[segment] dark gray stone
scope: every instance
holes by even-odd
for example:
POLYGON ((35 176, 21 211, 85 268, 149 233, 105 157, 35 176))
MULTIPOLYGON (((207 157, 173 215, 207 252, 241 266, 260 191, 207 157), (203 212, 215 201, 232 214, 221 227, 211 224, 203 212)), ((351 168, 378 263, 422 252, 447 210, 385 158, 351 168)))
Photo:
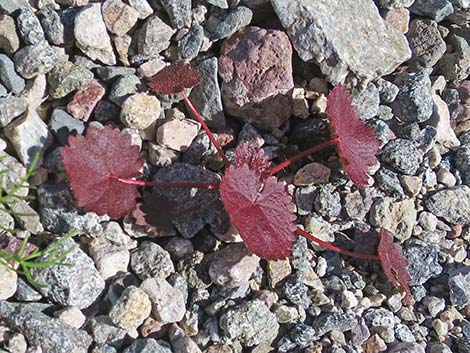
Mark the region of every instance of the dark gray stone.
POLYGON ((418 18, 411 21, 409 30, 407 36, 413 55, 412 60, 425 67, 433 67, 446 51, 446 44, 441 35, 438 28, 438 24, 432 20, 418 18))
POLYGON ((438 73, 444 75, 448 81, 459 81, 467 78, 470 72, 470 46, 466 39, 457 35, 451 34, 447 37, 448 44, 454 49, 445 54, 437 64, 438 73))
POLYGON ((46 7, 37 13, 39 19, 45 34, 46 39, 52 44, 58 46, 64 45, 64 39, 65 35, 64 30, 64 26, 61 21, 59 14, 51 8, 46 7))
POLYGON ((374 84, 370 83, 360 92, 353 90, 353 105, 356 109, 359 114, 360 119, 365 121, 369 119, 373 118, 378 114, 380 101, 380 97, 378 88, 374 84))
POLYGON ((307 347, 313 342, 316 337, 316 331, 312 327, 302 323, 295 323, 290 330, 288 334, 290 340, 295 343, 298 347, 303 348, 307 347))
POLYGON ((121 76, 133 75, 136 73, 136 69, 131 67, 109 66, 105 66, 101 67, 96 67, 96 72, 102 81, 110 81, 115 79, 121 76))
POLYGON ((107 316, 102 316, 97 316, 92 318, 89 323, 88 326, 90 334, 93 338, 94 341, 98 344, 104 344, 112 346, 116 348, 120 348, 124 342, 124 338, 127 331, 114 325, 110 317, 106 315, 107 316))
POLYGON ((460 172, 462 179, 463 183, 464 183, 470 186, 470 142, 469 144, 465 144, 463 145, 457 150, 455 158, 455 166, 460 172))
POLYGON ((0 319, 12 328, 22 333, 28 341, 29 344, 41 347, 43 352, 54 353, 87 353, 92 341, 91 337, 84 331, 73 328, 58 319, 52 318, 44 314, 29 304, 16 304, 5 301, 0 301, 0 319))
POLYGON ((191 0, 160 0, 160 2, 163 6, 165 10, 169 15, 170 21, 173 27, 178 29, 184 27, 189 27, 191 24, 192 11, 191 10, 192 3, 191 0))
POLYGON ((358 322, 356 316, 353 314, 329 313, 325 313, 314 319, 311 326, 315 331, 315 336, 319 337, 333 330, 341 332, 352 330, 356 326, 358 322))
POLYGON ((117 105, 121 107, 127 97, 143 88, 143 84, 139 77, 135 75, 126 75, 118 78, 111 88, 109 95, 109 100, 117 105))
POLYGON ((388 194, 404 195, 404 191, 401 185, 398 174, 386 168, 381 168, 375 175, 374 173, 374 178, 376 182, 375 184, 377 188, 383 191, 388 194))
POLYGON ((398 85, 400 90, 394 103, 395 114, 404 122, 417 122, 419 123, 427 120, 431 117, 433 110, 432 88, 429 76, 423 72, 419 72, 417 73, 405 74, 398 76, 394 83, 398 85))
POLYGON ((460 104, 460 100, 459 93, 457 89, 447 88, 443 91, 442 96, 442 98, 446 103, 448 107, 451 119, 451 122, 457 120, 459 116, 463 109, 462 105, 460 104))
POLYGON ((23 77, 27 79, 33 78, 41 74, 47 73, 56 65, 58 61, 64 54, 63 49, 56 47, 49 46, 46 41, 44 41, 36 45, 24 47, 17 52, 14 57, 15 66, 18 73, 23 77))
POLYGON ((201 48, 203 44, 204 36, 204 30, 202 26, 195 22, 189 31, 182 39, 178 41, 178 55, 179 59, 184 60, 191 60, 197 57, 201 48))
POLYGON ((308 294, 309 294, 307 286, 302 282, 302 278, 300 272, 293 275, 284 283, 283 290, 283 295, 287 300, 296 305, 298 305, 306 309, 311 305, 311 300, 308 294))
POLYGON ((27 282, 22 278, 18 276, 17 285, 17 290, 14 296, 16 300, 24 302, 36 302, 40 301, 44 297, 27 282))
POLYGON ((39 20, 36 16, 31 10, 25 9, 21 9, 16 19, 17 23, 17 27, 21 37, 26 45, 36 45, 45 40, 44 32, 42 28, 39 20))
POLYGON ((25 99, 21 97, 8 96, 0 99, 0 127, 4 127, 8 125, 12 120, 20 115, 26 111, 27 107, 27 103, 25 99))
POLYGON ((49 122, 49 127, 51 131, 59 141, 59 144, 66 145, 70 135, 81 134, 84 132, 85 126, 83 122, 73 117, 62 109, 56 108, 52 113, 51 118, 49 122))
POLYGON ((413 4, 409 8, 410 12, 422 16, 428 17, 433 19, 437 22, 441 21, 446 17, 450 15, 455 11, 450 1, 446 0, 415 0, 413 4))
POLYGON ((408 272, 411 278, 410 285, 425 284, 429 279, 438 275, 442 272, 442 268, 438 260, 438 252, 437 248, 431 245, 425 245, 413 244, 404 248, 403 254, 409 260, 408 268, 408 272))
POLYGON ((413 141, 398 138, 388 142, 383 149, 381 156, 382 161, 390 166, 394 170, 399 173, 410 175, 414 175, 418 169, 422 161, 422 155, 413 141))
POLYGON ((470 224, 470 187, 465 185, 461 185, 451 188, 438 191, 426 199, 425 205, 428 210, 435 215, 444 219, 451 224, 456 224, 465 225, 470 224))
POLYGON ((248 7, 240 6, 224 14, 223 18, 220 19, 220 21, 215 28, 211 29, 212 37, 213 40, 219 40, 228 37, 236 32, 240 29, 244 27, 248 26, 252 19, 253 13, 248 7))
POLYGON ((334 217, 338 216, 341 211, 341 199, 339 193, 335 191, 331 191, 329 187, 319 187, 316 193, 314 201, 314 208, 320 215, 330 217, 334 217))
POLYGON ((386 104, 392 103, 395 99, 398 94, 399 90, 398 86, 397 86, 391 82, 388 81, 381 78, 377 80, 376 85, 379 92, 380 102, 386 104))
POLYGON ((171 348, 170 344, 165 341, 161 340, 156 340, 152 338, 145 339, 137 339, 133 341, 131 345, 124 350, 123 353, 171 353, 173 352, 171 348))
POLYGON ((131 267, 136 275, 142 280, 153 277, 166 279, 171 273, 175 272, 174 266, 171 260, 169 253, 158 245, 148 241, 143 241, 136 251, 131 254, 131 267))
POLYGON ((0 54, 0 81, 5 87, 8 91, 13 93, 18 94, 24 90, 25 86, 25 80, 16 73, 13 61, 9 57, 4 54, 0 54))
POLYGON ((309 214, 313 208, 313 203, 315 198, 315 194, 316 186, 309 186, 307 187, 301 187, 297 188, 295 193, 295 197, 297 208, 297 213, 304 216, 309 214))

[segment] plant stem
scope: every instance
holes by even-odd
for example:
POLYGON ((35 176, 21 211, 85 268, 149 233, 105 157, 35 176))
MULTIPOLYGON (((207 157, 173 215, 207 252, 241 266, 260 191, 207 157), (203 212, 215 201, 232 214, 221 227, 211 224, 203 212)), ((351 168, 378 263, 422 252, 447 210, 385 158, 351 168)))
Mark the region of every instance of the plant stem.
POLYGON ((342 249, 329 243, 323 241, 319 239, 302 229, 298 227, 297 226, 296 231, 296 232, 308 239, 326 248, 335 252, 356 258, 360 259, 369 260, 380 260, 380 257, 377 255, 372 255, 354 252, 342 249))
POLYGON ((225 154, 209 128, 201 116, 192 103, 189 98, 183 90, 181 93, 186 104, 198 121, 202 126, 209 138, 212 143, 217 150, 219 154, 223 159, 226 167, 228 167, 230 163, 229 162, 225 155, 225 154))
POLYGON ((293 163, 311 154, 330 146, 335 145, 339 142, 337 138, 324 142, 320 144, 307 149, 291 157, 283 162, 272 168, 271 167, 270 175, 274 175, 275 174, 281 170, 289 166, 293 163))
POLYGON ((211 183, 205 182, 155 182, 138 180, 130 179, 119 178, 114 176, 109 177, 115 179, 120 182, 125 184, 141 186, 148 187, 167 187, 188 188, 192 188, 209 189, 209 190, 218 188, 220 183, 218 182, 211 183))

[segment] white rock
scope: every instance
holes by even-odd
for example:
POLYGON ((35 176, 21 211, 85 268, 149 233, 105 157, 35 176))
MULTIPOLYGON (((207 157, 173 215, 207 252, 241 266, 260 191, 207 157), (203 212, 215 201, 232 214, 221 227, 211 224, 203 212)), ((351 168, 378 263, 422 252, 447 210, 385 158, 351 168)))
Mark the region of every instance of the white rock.
POLYGON ((160 101, 154 96, 143 93, 136 93, 126 98, 123 104, 120 116, 122 122, 127 126, 131 128, 141 129, 145 129, 151 125, 160 115, 161 108, 160 101))
POLYGON ((450 115, 448 107, 444 100, 443 100, 437 95, 433 93, 434 107, 433 114, 430 120, 429 125, 436 127, 437 134, 436 138, 437 142, 448 148, 454 149, 460 146, 460 142, 456 136, 450 124, 450 115))
POLYGON ((17 274, 15 271, 7 269, 4 265, 0 265, 0 300, 5 300, 13 296, 17 289, 17 274))
POLYGON ((126 4, 120 0, 106 0, 102 6, 102 14, 105 24, 109 31, 118 36, 123 36, 134 26, 138 19, 139 14, 134 8, 126 4))
POLYGON ((121 245, 116 245, 104 239, 94 239, 90 244, 89 248, 90 254, 94 261, 97 269, 101 275, 105 280, 112 277, 120 272, 127 272, 130 259, 130 254, 127 248, 121 245))
POLYGON ((160 126, 157 130, 157 134, 156 138, 158 143, 167 147, 174 150, 182 152, 188 149, 194 139, 197 135, 200 127, 198 123, 193 120, 187 119, 181 120, 175 119, 164 124, 160 126))
POLYGON ((55 318, 56 317, 70 326, 78 329, 82 327, 86 321, 86 317, 78 307, 67 307, 54 313, 55 318))
POLYGON ((77 46, 89 57, 93 60, 98 60, 104 64, 108 65, 112 65, 116 64, 116 60, 111 43, 111 41, 106 29, 106 26, 103 20, 101 12, 101 3, 94 3, 85 7, 76 15, 75 20, 74 34, 77 46))
POLYGON ((139 19, 144 19, 151 15, 153 13, 153 9, 152 8, 147 1, 148 0, 128 0, 129 5, 135 9, 138 13, 139 19))

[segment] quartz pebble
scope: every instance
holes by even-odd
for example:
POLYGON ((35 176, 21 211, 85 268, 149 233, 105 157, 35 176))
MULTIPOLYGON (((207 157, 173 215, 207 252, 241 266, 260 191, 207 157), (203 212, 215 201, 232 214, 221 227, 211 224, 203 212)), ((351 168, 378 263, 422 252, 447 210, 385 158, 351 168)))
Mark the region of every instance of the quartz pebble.
POLYGON ((129 286, 124 290, 119 298, 112 308, 109 315, 114 324, 127 331, 131 331, 141 325, 151 312, 151 303, 147 294, 141 289, 134 286, 129 286))
POLYGON ((170 285, 167 280, 160 278, 149 278, 142 282, 140 288, 147 293, 152 304, 152 314, 159 323, 164 324, 182 321, 185 311, 185 306, 183 294, 176 288, 170 285))
POLYGON ((0 288, 0 300, 4 300, 8 299, 14 295, 17 290, 17 275, 16 271, 8 269, 4 266, 0 266, 0 282, 3 284, 0 288))
POLYGON ((137 93, 128 97, 123 103, 120 117, 122 122, 127 126, 131 128, 141 129, 145 129, 151 125, 160 115, 161 109, 160 101, 156 97, 148 95, 144 93, 137 93))
POLYGON ((196 121, 189 119, 180 120, 178 119, 174 119, 161 125, 157 130, 156 139, 157 143, 161 144, 176 151, 183 152, 187 150, 193 141, 196 137, 199 131, 200 125, 196 121))

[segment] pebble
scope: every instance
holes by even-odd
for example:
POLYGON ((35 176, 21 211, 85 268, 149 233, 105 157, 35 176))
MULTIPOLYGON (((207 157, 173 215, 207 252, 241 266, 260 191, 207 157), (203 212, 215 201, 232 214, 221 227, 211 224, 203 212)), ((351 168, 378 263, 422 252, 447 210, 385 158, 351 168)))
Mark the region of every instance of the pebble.
POLYGON ((21 93, 25 87, 25 80, 16 73, 13 61, 4 54, 0 54, 0 81, 6 89, 10 92, 17 94, 21 93))
POLYGON ((466 305, 470 303, 470 287, 469 283, 470 277, 470 270, 466 267, 459 267, 450 272, 448 282, 450 292, 449 294, 451 303, 455 305, 466 305))
POLYGON ((151 313, 151 309, 152 309, 150 300, 147 294, 141 289, 134 286, 130 286, 125 288, 121 295, 111 309, 109 316, 114 324, 127 331, 131 331, 137 329, 151 313))
POLYGON ((438 25, 435 21, 427 19, 422 19, 418 18, 411 21, 410 24, 410 29, 407 36, 413 55, 412 60, 425 67, 432 67, 436 64, 446 51, 446 44, 441 35, 438 28, 438 25))
POLYGON ((38 292, 28 283, 23 279, 20 277, 17 282, 17 288, 16 292, 14 296, 16 300, 24 302, 34 302, 41 301, 42 297, 42 295, 38 292))
POLYGON ((413 13, 421 16, 433 18, 437 22, 442 21, 446 17, 452 14, 454 11, 451 1, 443 0, 436 1, 422 0, 415 0, 409 9, 413 13))
MULTIPOLYGON (((455 166, 459 171, 461 175, 463 182, 470 185, 470 144, 465 144, 457 150, 455 158, 455 166)), ((1 118, 1 114, 0 112, 0 116, 1 118)), ((1 112, 1 107, 0 110, 1 112)))
POLYGON ((265 304, 258 300, 251 300, 230 308, 226 313, 221 316, 219 323, 224 335, 233 340, 236 339, 244 346, 252 347, 263 342, 271 342, 277 336, 279 328, 275 314, 271 312, 265 304))
POLYGON ((196 353, 202 353, 195 341, 185 333, 186 332, 177 325, 173 323, 170 326, 168 334, 169 334, 171 344, 175 352, 196 353))
POLYGON ((0 127, 4 127, 8 125, 12 120, 25 112, 27 108, 27 103, 25 99, 21 97, 8 96, 3 98, 0 97, 0 127))
POLYGON ((366 87, 359 91, 355 89, 352 93, 353 97, 353 105, 356 109, 359 114, 360 119, 364 121, 374 118, 378 114, 380 102, 380 97, 378 88, 372 83, 368 83, 366 87))
POLYGON ((16 30, 15 23, 12 17, 7 15, 3 14, 0 17, 0 49, 2 49, 8 54, 12 54, 18 50, 20 42, 16 30))
POLYGON ((39 19, 47 40, 50 43, 57 46, 63 46, 65 37, 64 30, 64 26, 61 21, 60 16, 58 13, 49 7, 45 7, 40 11, 36 13, 39 19))
POLYGON ((314 202, 314 207, 315 211, 322 216, 329 217, 334 217, 338 216, 341 211, 342 206, 341 205, 341 199, 339 193, 330 189, 332 188, 326 187, 319 187, 315 195, 314 202))
POLYGON ((452 224, 459 224, 463 225, 470 224, 470 214, 466 211, 470 209, 470 187, 463 185, 438 191, 426 199, 425 205, 428 210, 435 215, 442 218, 452 224))
MULTIPOLYGON (((162 70, 167 64, 161 59, 157 57, 149 60, 144 63, 140 65, 137 71, 140 77, 149 77, 153 76, 162 70)), ((204 82, 201 82, 200 84, 195 87, 194 87, 192 91, 198 86, 204 84, 204 82)), ((191 99, 193 102, 194 103, 194 99, 191 99)), ((199 108, 198 111, 200 111, 199 108)))
POLYGON ((132 42, 132 37, 129 35, 124 35, 122 36, 113 38, 114 46, 118 55, 118 59, 120 60, 122 64, 126 66, 130 66, 129 57, 128 55, 129 53, 132 42))
POLYGON ((139 54, 152 56, 157 54, 169 47, 171 38, 176 31, 169 26, 164 22, 156 15, 151 15, 146 21, 139 32, 137 39, 137 45, 139 54))
POLYGON ((54 316, 56 317, 68 325, 77 329, 81 328, 85 323, 86 319, 85 315, 82 312, 79 308, 75 307, 67 307, 63 309, 55 312, 54 311, 54 316))
POLYGON ((419 151, 414 142, 406 139, 397 138, 388 142, 384 147, 381 156, 382 161, 390 166, 392 169, 401 174, 414 175, 418 169, 423 159, 422 153, 419 151))
POLYGON ((249 280, 258 267, 260 259, 255 255, 251 254, 243 243, 228 244, 225 248, 214 253, 209 266, 209 275, 214 284, 227 288, 236 288, 248 283, 249 280))
POLYGON ((422 303, 423 302, 432 318, 436 318, 438 314, 444 310, 446 306, 445 300, 446 299, 433 296, 427 296, 423 299, 422 303))
POLYGON ((152 338, 148 338, 146 339, 137 339, 133 341, 131 345, 124 350, 123 353, 171 353, 173 352, 169 345, 166 341, 160 340, 156 340, 152 338))
POLYGON ((176 151, 183 152, 187 150, 193 141, 196 137, 199 131, 200 127, 199 123, 191 119, 185 119, 181 120, 175 119, 161 125, 157 130, 156 137, 156 141, 160 144, 176 151))
POLYGON ((384 15, 384 19, 394 28, 401 33, 406 34, 409 29, 410 13, 408 9, 404 8, 392 8, 394 9, 387 10, 384 15))
POLYGON ((54 353, 65 353, 69 352, 82 353, 87 353, 92 343, 91 337, 84 331, 73 328, 59 320, 48 316, 35 308, 34 304, 24 304, 10 303, 6 301, 0 301, 0 319, 24 335, 30 345, 41 347, 43 352, 54 353))
POLYGON ((296 173, 294 177, 294 185, 299 186, 305 186, 319 184, 328 182, 331 174, 331 170, 323 164, 317 162, 313 162, 306 165, 299 169, 296 173))
POLYGON ((404 191, 401 185, 398 174, 394 172, 387 168, 380 168, 374 175, 375 183, 378 189, 383 191, 388 194, 397 195, 403 195, 404 191))
MULTIPOLYGON (((81 87, 74 95, 70 101, 67 105, 67 111, 75 118, 84 121, 88 121, 88 120, 97 104, 101 100, 105 93, 105 88, 96 80, 92 80, 86 84, 81 87)), ((108 115, 112 113, 108 111, 108 115)))
MULTIPOLYGON (((79 247, 75 247, 63 260, 63 262, 73 264, 73 266, 51 266, 43 268, 34 268, 31 270, 32 278, 37 282, 46 286, 38 288, 41 294, 49 299, 62 305, 75 306, 81 309, 88 307, 97 300, 105 286, 105 282, 96 269, 92 259, 82 251, 79 247)), ((69 240, 59 245, 58 248, 59 253, 63 253, 75 245, 74 240, 69 240)))
POLYGON ((169 253, 158 245, 152 242, 144 241, 139 246, 137 250, 131 254, 131 267, 134 273, 141 279, 152 278, 167 278, 171 273, 175 272, 173 263, 172 262, 169 253))
POLYGON ((329 81, 334 83, 343 82, 349 72, 354 81, 369 81, 393 70, 402 63, 409 59, 411 55, 406 38, 395 30, 381 18, 374 4, 366 0, 330 1, 318 6, 312 7, 308 0, 300 0, 293 3, 289 3, 282 0, 273 0, 272 5, 283 26, 287 31, 297 52, 302 60, 307 62, 313 59, 319 63, 322 73, 326 75, 329 81), (356 43, 355 55, 351 55, 350 43, 356 43), (352 28, 355 30, 345 30, 337 31, 336 28, 352 28), (318 38, 323 38, 322 45, 318 45, 318 38), (336 53, 335 58, 331 60, 331 53, 336 53), (303 20, 298 22, 299 17, 303 20))
POLYGON ((132 75, 127 75, 119 77, 112 86, 109 95, 109 100, 117 105, 118 105, 120 108, 128 96, 135 93, 140 89, 142 85, 142 81, 135 75, 131 74, 132 75))
POLYGON ((74 35, 77 47, 83 51, 91 60, 98 60, 102 63, 108 65, 116 65, 116 60, 111 43, 111 40, 106 30, 106 26, 101 13, 101 4, 95 3, 82 7, 75 17, 74 26, 74 35))
POLYGON ((292 112, 288 91, 294 87, 292 72, 292 47, 286 34, 280 31, 263 29, 256 27, 245 27, 223 42, 219 59, 219 74, 223 81, 221 88, 224 105, 228 113, 248 123, 265 130, 274 130, 287 121, 292 112))
POLYGON ((130 255, 128 250, 125 246, 114 243, 105 239, 94 239, 89 245, 89 252, 95 263, 95 265, 102 278, 106 280, 114 276, 120 272, 127 272, 130 259, 130 255))
POLYGON ((84 67, 75 65, 69 61, 61 61, 54 66, 54 68, 47 74, 48 90, 51 97, 57 99, 61 98, 78 89, 83 85, 89 82, 93 79, 93 73, 84 67))
POLYGON ((86 326, 89 330, 90 334, 93 338, 94 342, 100 345, 105 344, 120 348, 124 340, 126 334, 125 330, 117 326, 115 326, 109 316, 95 316, 91 318, 89 324, 86 326))
POLYGON ((155 96, 151 96, 144 93, 137 93, 128 97, 123 103, 120 118, 123 124, 131 128, 141 129, 145 129, 151 125, 160 116, 161 108, 160 101, 155 96))
POLYGON ((267 268, 268 283, 271 288, 275 288, 279 284, 281 283, 291 274, 292 270, 289 260, 278 260, 276 261, 268 261, 267 268))
POLYGON ((26 46, 15 53, 14 59, 16 71, 24 78, 29 79, 33 78, 39 75, 48 73, 64 55, 64 52, 62 48, 49 46, 46 41, 44 41, 36 45, 26 46))
POLYGON ((189 97, 199 113, 203 116, 205 121, 209 127, 216 129, 223 129, 226 125, 225 117, 223 109, 221 91, 218 80, 218 75, 219 67, 217 58, 209 58, 201 62, 197 67, 199 74, 200 83, 192 89, 189 97))
POLYGON ((185 312, 185 304, 184 297, 180 290, 172 286, 164 278, 148 278, 143 281, 140 287, 148 296, 152 304, 152 315, 162 325, 175 322, 179 322, 183 319, 185 312))
POLYGON ((85 129, 84 123, 74 118, 62 109, 58 108, 53 110, 49 124, 49 128, 58 140, 60 144, 64 145, 67 144, 68 139, 70 135, 82 134, 85 129))
POLYGON ((447 39, 448 44, 452 46, 453 50, 451 53, 445 53, 437 65, 437 72, 445 76, 447 81, 459 81, 468 78, 468 71, 470 67, 470 62, 467 57, 470 53, 470 47, 465 39, 451 33, 446 39, 447 39))
POLYGON ((27 9, 21 9, 18 14, 16 18, 17 23, 17 27, 21 37, 26 45, 36 45, 45 40, 44 32, 42 28, 39 20, 36 16, 31 10, 27 9))
POLYGON ((17 272, 7 268, 2 264, 0 267, 0 281, 2 285, 0 289, 0 300, 4 300, 8 299, 14 295, 17 290, 17 272))
POLYGON ((178 41, 178 57, 183 60, 191 60, 197 57, 204 43, 205 35, 204 28, 200 25, 198 23, 194 22, 192 26, 186 35, 182 39, 178 41))
POLYGON ((160 0, 163 7, 169 16, 171 24, 173 28, 179 29, 183 27, 190 27, 191 23, 192 11, 192 4, 191 0, 160 0))
POLYGON ((247 7, 243 6, 238 6, 232 10, 225 13, 222 17, 217 19, 217 25, 213 28, 208 29, 213 33, 211 37, 214 41, 226 38, 232 35, 241 29, 249 25, 252 19, 253 14, 252 10, 247 7))
POLYGON ((429 279, 437 276, 443 271, 438 259, 438 251, 436 247, 432 245, 425 245, 413 244, 404 248, 403 253, 409 262, 408 267, 408 272, 411 278, 410 285, 417 285, 426 283, 429 279))
POLYGON ((446 147, 451 149, 455 149, 460 146, 460 142, 454 132, 451 125, 451 120, 450 113, 448 107, 446 103, 442 98, 435 94, 433 94, 434 105, 434 109, 433 114, 429 122, 430 125, 436 128, 436 141, 442 145, 446 147))
POLYGON ((123 36, 134 26, 138 19, 139 15, 137 11, 132 7, 126 4, 120 0, 107 0, 103 2, 101 10, 103 19, 107 29, 112 33, 118 36, 123 36))
POLYGON ((394 84, 393 83, 382 78, 379 78, 376 83, 379 92, 380 102, 386 104, 392 103, 396 98, 399 92, 399 87, 394 84))
POLYGON ((402 343, 399 343, 393 344, 388 352, 391 353, 425 353, 425 352, 424 348, 420 345, 416 343, 400 342, 402 343))
POLYGON ((147 0, 129 0, 128 2, 130 6, 134 8, 137 11, 139 20, 140 19, 144 19, 151 15, 153 12, 153 10, 147 0))

